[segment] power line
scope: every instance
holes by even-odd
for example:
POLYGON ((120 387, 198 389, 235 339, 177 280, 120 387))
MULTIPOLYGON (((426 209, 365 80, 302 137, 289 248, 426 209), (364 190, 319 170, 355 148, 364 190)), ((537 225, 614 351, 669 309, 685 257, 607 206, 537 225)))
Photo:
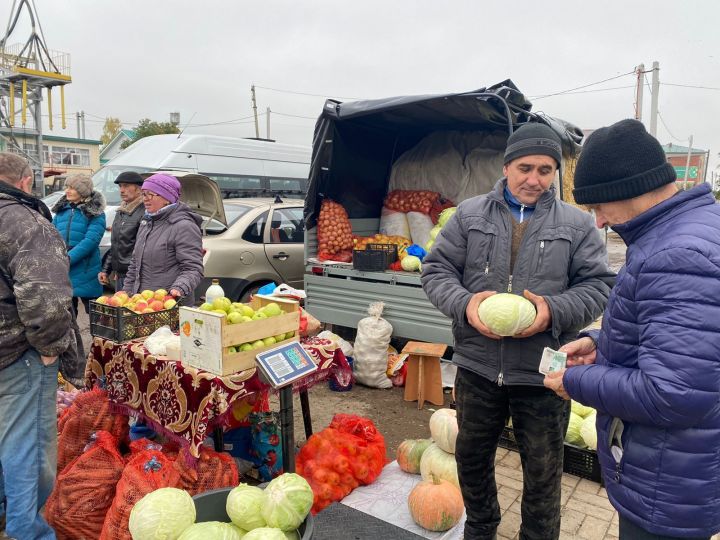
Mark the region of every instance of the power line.
POLYGON ((565 94, 593 86, 607 82, 613 80, 615 80, 628 75, 635 74, 635 70, 625 73, 612 77, 599 81, 587 84, 566 90, 547 94, 530 97, 530 99, 540 99, 544 98, 558 95, 565 94))
POLYGON ((365 98, 350 97, 334 95, 334 96, 323 95, 311 93, 295 91, 266 87, 258 85, 255 85, 255 88, 258 88, 271 91, 282 93, 293 94, 314 97, 319 97, 327 99, 330 97, 332 97, 349 100, 359 100, 365 98))
POLYGON ((689 88, 700 89, 713 90, 720 91, 720 87, 714 87, 695 85, 678 84, 668 83, 661 83, 662 85, 669 86, 680 87, 689 88))
MULTIPOLYGON (((675 136, 669 128, 667 124, 664 120, 660 111, 658 107, 657 114, 661 122, 665 129, 672 139, 674 139, 679 142, 687 142, 689 138, 681 139, 675 136)), ((652 98, 652 89, 647 77, 646 72, 643 75, 645 83, 652 98)))
POLYGON ((315 121, 317 120, 317 117, 304 116, 279 112, 272 110, 271 109, 271 114, 275 114, 281 116, 290 117, 294 118, 307 119, 315 121))
MULTIPOLYGON (((566 92, 561 95, 570 95, 590 93, 594 93, 601 92, 618 90, 622 89, 635 88, 635 85, 626 85, 628 86, 623 86, 600 89, 586 90, 574 91, 566 92)), ((536 101, 545 97, 551 97, 549 96, 541 96, 539 97, 535 98, 529 97, 535 101, 536 101)), ((561 94, 552 94, 555 95, 559 95, 561 94)))

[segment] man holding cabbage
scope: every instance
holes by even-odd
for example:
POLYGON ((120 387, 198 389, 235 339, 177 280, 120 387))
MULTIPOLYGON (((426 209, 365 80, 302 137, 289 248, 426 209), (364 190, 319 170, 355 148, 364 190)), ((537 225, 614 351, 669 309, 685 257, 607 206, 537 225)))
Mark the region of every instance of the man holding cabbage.
POLYGON ((507 418, 511 418, 523 465, 523 486, 521 539, 557 539, 560 533, 560 502, 564 435, 568 423, 569 404, 543 386, 543 376, 538 370, 544 347, 558 349, 603 312, 615 277, 608 268, 605 247, 590 215, 558 199, 553 183, 562 160, 561 139, 550 127, 539 123, 524 124, 509 137, 504 157, 503 175, 490 193, 463 201, 438 236, 423 264, 422 286, 433 304, 453 321, 454 347, 453 362, 458 366, 455 388, 459 428, 456 450, 459 477, 467 514, 464 536, 465 540, 494 539, 501 515, 497 499, 494 464, 498 442, 507 418), (518 325, 517 305, 523 297, 532 303, 525 325, 518 325), (481 306, 499 292, 516 296, 495 299, 491 310, 481 306))
POLYGON ((568 397, 597 409, 597 449, 609 499, 620 515, 619 530, 621 540, 707 538, 720 531, 720 210, 707 183, 678 193, 674 168, 667 163, 662 147, 637 120, 625 120, 594 132, 586 142, 575 173, 574 199, 594 210, 598 226, 611 225, 627 245, 626 261, 608 303, 601 330, 592 332, 565 346, 569 368, 549 375, 545 384, 564 398, 568 397))

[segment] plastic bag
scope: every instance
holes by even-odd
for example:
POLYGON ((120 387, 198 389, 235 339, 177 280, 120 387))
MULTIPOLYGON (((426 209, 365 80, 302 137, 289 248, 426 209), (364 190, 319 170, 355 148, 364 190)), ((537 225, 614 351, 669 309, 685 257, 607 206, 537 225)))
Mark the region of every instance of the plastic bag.
POLYGON ((369 316, 359 321, 354 348, 354 363, 355 377, 358 382, 367 386, 378 388, 391 388, 392 384, 385 374, 387 367, 387 351, 393 330, 391 325, 381 317, 384 306, 382 302, 370 304, 368 311, 369 316))
POLYGON ((227 453, 219 453, 212 449, 202 446, 199 458, 195 464, 188 449, 184 447, 180 449, 178 456, 173 465, 180 475, 179 488, 188 492, 191 496, 208 491, 228 487, 234 487, 238 485, 239 479, 239 472, 234 459, 227 453))
POLYGON ((314 336, 318 331, 321 325, 321 322, 311 314, 302 308, 301 307, 300 316, 300 322, 299 333, 301 337, 314 336))
POLYGON ((123 472, 125 461, 118 450, 118 441, 108 432, 98 430, 82 454, 72 461, 58 477, 53 490, 45 506, 45 515, 48 522, 53 528, 59 540, 73 540, 79 538, 99 538, 106 514, 114 498, 117 484, 123 472))
POLYGON ((72 405, 65 412, 59 422, 60 435, 58 441, 58 472, 62 472, 65 467, 73 460, 80 455, 89 441, 92 434, 98 431, 106 431, 110 433, 119 441, 123 442, 127 440, 129 431, 128 416, 111 412, 111 405, 105 390, 95 389, 89 392, 82 393, 76 397, 72 405))
POLYGON ((173 466, 173 461, 161 451, 155 450, 145 450, 138 453, 128 461, 117 484, 112 504, 106 515, 101 534, 99 540, 132 540, 128 527, 130 513, 134 505, 145 495, 160 488, 167 487, 178 487, 180 480, 180 474, 173 466))
POLYGON ((154 356, 167 354, 167 345, 176 342, 179 346, 180 340, 180 336, 173 333, 169 326, 163 326, 154 331, 151 335, 147 337, 144 343, 145 348, 154 356))
POLYGON ((381 213, 379 229, 379 233, 390 236, 400 236, 406 238, 410 238, 411 232, 407 214, 383 207, 381 213))
POLYGON ((352 236, 352 229, 348 215, 343 206, 336 202, 326 199, 322 203, 319 215, 317 231, 318 239, 318 259, 323 260, 332 260, 349 262, 352 258, 353 241, 352 236), (345 260, 349 254, 349 261, 345 260))
POLYGON ((384 439, 369 419, 352 415, 335 415, 329 427, 311 436, 300 451, 296 459, 296 471, 310 483, 314 496, 312 511, 315 514, 333 502, 341 500, 359 485, 367 485, 375 481, 381 472, 386 460, 385 455, 386 451, 384 439))
POLYGON ((253 464, 257 469, 262 480, 269 481, 281 474, 283 465, 282 449, 280 435, 280 423, 278 413, 269 411, 267 412, 254 412, 250 414, 252 437, 251 453, 253 464))
POLYGON ((332 341, 339 346, 345 356, 348 357, 348 356, 353 357, 354 350, 353 345, 336 334, 326 330, 322 332, 318 333, 316 337, 324 339, 328 339, 332 341))
POLYGON ((434 191, 420 190, 395 190, 389 192, 384 202, 384 206, 389 209, 401 212, 409 212, 414 211, 429 214, 435 201, 440 197, 440 193, 434 191))
POLYGON ((434 225, 432 220, 429 215, 418 212, 409 212, 407 215, 412 242, 419 245, 424 246, 430 238, 430 232, 434 225))

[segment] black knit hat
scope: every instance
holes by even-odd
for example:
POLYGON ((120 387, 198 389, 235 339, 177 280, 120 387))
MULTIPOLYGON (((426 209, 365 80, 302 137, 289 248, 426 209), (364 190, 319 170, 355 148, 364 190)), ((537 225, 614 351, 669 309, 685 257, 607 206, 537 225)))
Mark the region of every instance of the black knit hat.
POLYGON ((506 150, 504 156, 504 165, 508 164, 511 161, 520 157, 531 155, 546 155, 553 158, 557 163, 559 168, 562 161, 562 153, 561 140, 558 134, 551 128, 545 124, 535 123, 525 123, 508 137, 506 150))
POLYGON ((140 174, 136 172, 132 171, 124 171, 118 175, 118 177, 114 181, 115 184, 120 184, 120 183, 140 185, 141 186, 144 180, 140 174))
POLYGON ((666 156, 659 142, 646 131, 642 123, 633 119, 628 119, 594 131, 585 141, 575 170, 573 195, 577 204, 595 204, 630 199, 647 193, 676 180, 675 170, 666 160, 666 156))

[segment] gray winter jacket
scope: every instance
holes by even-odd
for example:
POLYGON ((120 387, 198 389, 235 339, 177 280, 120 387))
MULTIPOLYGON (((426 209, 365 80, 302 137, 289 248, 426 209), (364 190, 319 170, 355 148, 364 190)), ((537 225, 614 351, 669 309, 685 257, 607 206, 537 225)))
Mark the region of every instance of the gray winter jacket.
POLYGON ((180 202, 151 216, 145 215, 141 220, 132 257, 123 287, 125 291, 132 295, 146 289, 155 290, 162 288, 166 290, 177 289, 183 294, 185 306, 194 304, 194 290, 203 277, 202 236, 200 226, 202 218, 190 210, 186 204, 180 202))
POLYGON ((45 356, 59 356, 75 346, 75 336, 72 330, 72 318, 71 308, 72 288, 68 277, 69 263, 65 245, 59 234, 50 221, 50 213, 42 202, 0 180, 0 370, 16 361, 26 350, 33 348, 45 356))
POLYGON ((457 211, 443 228, 423 264, 422 285, 431 302, 443 313, 452 319, 455 344, 453 362, 499 384, 542 386, 543 376, 538 372, 539 362, 544 347, 557 348, 575 337, 578 331, 597 318, 603 311, 615 279, 607 264, 607 252, 590 215, 556 198, 554 187, 542 195, 529 222, 521 243, 514 268, 510 269, 512 230, 512 215, 502 194, 507 181, 503 177, 489 194, 469 199, 460 204, 457 211), (546 331, 524 339, 509 337, 497 341, 483 336, 468 323, 465 312, 472 295, 482 291, 511 292, 522 295, 525 289, 544 297, 551 311, 551 327, 546 331))

